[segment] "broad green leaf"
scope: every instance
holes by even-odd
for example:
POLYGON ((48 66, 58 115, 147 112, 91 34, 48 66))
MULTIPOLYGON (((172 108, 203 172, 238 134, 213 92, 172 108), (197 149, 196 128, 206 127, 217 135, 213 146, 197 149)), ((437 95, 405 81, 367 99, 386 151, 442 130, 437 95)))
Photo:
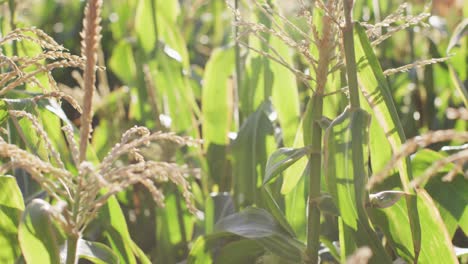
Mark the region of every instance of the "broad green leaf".
MULTIPOLYGON (((419 219, 421 220, 421 249, 419 254, 418 263, 458 263, 455 256, 451 240, 442 220, 435 205, 429 195, 423 190, 418 190, 417 196, 411 195, 411 199, 417 199, 419 219)), ((412 243, 411 229, 409 221, 408 222, 406 199, 402 199, 392 206, 384 209, 370 209, 373 221, 384 233, 399 256, 411 263, 415 260, 412 243)))
POLYGON ((134 78, 136 77, 136 73, 137 69, 134 60, 134 56, 131 44, 126 40, 124 39, 116 44, 112 52, 112 55, 109 60, 109 66, 113 73, 117 75, 122 81, 128 85, 134 84, 134 78))
MULTIPOLYGON (((161 54, 158 58, 157 65, 150 64, 150 68, 155 74, 153 77, 155 81, 156 89, 155 93, 157 97, 158 104, 165 107, 166 110, 162 113, 169 115, 171 119, 171 123, 170 127, 175 131, 182 132, 193 137, 198 138, 198 126, 195 119, 195 115, 199 115, 200 110, 199 109, 195 102, 193 91, 181 64, 181 63, 170 58, 165 54, 161 54)), ((148 116, 148 118, 153 118, 155 117, 148 116)))
POLYGON ((292 236, 294 237, 296 236, 293 229, 292 228, 288 222, 285 216, 277 202, 274 198, 269 187, 270 186, 263 186, 260 190, 262 206, 266 209, 283 228, 286 231, 292 236))
POLYGON ((156 208, 156 220, 155 218, 156 226, 156 240, 158 244, 155 250, 159 260, 163 263, 175 263, 184 257, 186 253, 186 249, 187 240, 192 236, 194 219, 187 211, 184 205, 183 199, 176 197, 180 195, 175 189, 168 189, 165 199, 165 208, 156 208))
POLYGON ((105 235, 115 253, 117 253, 120 263, 137 263, 132 251, 132 241, 130 236, 125 218, 116 198, 112 196, 104 206, 99 210, 98 218, 103 227, 105 231, 105 235))
MULTIPOLYGON (((292 227, 300 240, 305 242, 307 231, 306 229, 307 225, 307 214, 306 216, 307 206, 308 192, 306 188, 306 179, 305 175, 309 175, 310 171, 310 166, 306 166, 302 171, 296 171, 299 175, 297 184, 295 184, 291 191, 285 194, 285 215, 289 223, 292 227)), ((295 166, 303 160, 300 160, 290 168, 287 171, 287 173, 292 171, 295 166)))
MULTIPOLYGON (((453 237, 457 227, 460 226, 465 233, 468 233, 468 207, 466 206, 468 203, 468 181, 465 180, 462 175, 459 175, 449 182, 443 181, 442 178, 445 174, 454 169, 454 164, 448 164, 437 172, 436 176, 433 177, 423 186, 434 201, 444 222, 450 237, 453 237)), ((425 149, 420 151, 419 151, 414 155, 412 160, 414 175, 422 175, 426 169, 439 160, 446 157, 445 155, 440 152, 425 149)))
POLYGON ((22 211, 25 209, 23 198, 20 190, 16 182, 15 177, 11 176, 0 176, 0 206, 10 207, 22 211))
POLYGON ((230 183, 230 168, 227 156, 227 147, 229 143, 228 135, 232 127, 234 100, 234 84, 232 77, 234 66, 234 48, 228 48, 226 49, 216 49, 211 56, 206 66, 203 79, 202 96, 202 106, 203 122, 202 131, 208 166, 209 166, 209 175, 214 184, 218 185, 221 191, 228 190, 230 183), (223 71, 219 71, 222 67, 223 71))
POLYGON ((211 56, 207 63, 203 78, 202 99, 203 127, 203 132, 204 140, 207 146, 211 143, 221 145, 227 145, 229 142, 228 134, 231 128, 233 107, 234 102, 233 95, 233 83, 230 77, 233 73, 234 67, 234 48, 216 49, 211 56))
POLYGON ((289 261, 301 261, 303 253, 305 249, 305 245, 298 241, 282 228, 280 224, 266 211, 258 208, 249 207, 240 212, 229 216, 219 221, 216 226, 216 230, 219 232, 228 232, 245 238, 252 239, 263 245, 266 249, 279 256, 289 261))
POLYGON ((158 16, 156 13, 156 1, 152 0, 139 0, 138 5, 136 10, 135 21, 135 30, 137 34, 139 42, 146 54, 149 54, 153 49, 157 48, 157 39, 158 37, 156 28, 158 16))
POLYGON ((216 257, 216 263, 230 264, 247 263, 256 263, 256 259, 266 251, 263 248, 260 244, 253 240, 245 239, 240 240, 231 242, 220 249, 216 257))
POLYGON ((267 141, 267 137, 273 133, 273 127, 269 118, 268 118, 274 111, 270 102, 265 100, 259 107, 244 123, 241 127, 235 140, 232 147, 234 170, 235 175, 234 180, 234 195, 236 203, 240 206, 250 205, 256 201, 257 183, 261 181, 260 176, 264 170, 267 157, 266 149, 267 141))
POLYGON ((117 256, 109 247, 104 244, 96 242, 87 241, 79 238, 77 246, 77 254, 80 258, 84 258, 94 263, 102 264, 113 263, 119 264, 119 260, 117 256))
MULTIPOLYGON (((295 75, 283 66, 273 61, 270 61, 270 66, 273 78, 272 91, 272 102, 274 107, 278 114, 278 120, 282 130, 284 145, 289 147, 293 145, 296 132, 298 128, 300 116, 299 109, 299 97, 297 84, 295 75)), ((273 38, 270 43, 270 44, 282 57, 285 61, 291 65, 294 63, 288 46, 277 39, 273 38)))
POLYGON ((55 228, 52 222, 51 209, 51 205, 44 200, 34 199, 27 205, 19 226, 18 232, 18 236, 23 255, 25 259, 26 263, 60 263, 58 239, 55 228))
POLYGON ((0 176, 0 249, 0 263, 13 263, 20 254, 20 250, 18 238, 17 236, 21 213, 24 209, 23 197, 14 177, 10 176, 0 176))
MULTIPOLYGON (((359 24, 355 22, 355 43, 356 61, 358 64, 358 76, 362 89, 363 96, 367 99, 371 109, 372 116, 383 130, 393 152, 397 152, 401 147, 402 143, 406 141, 403 128, 393 101, 388 83, 383 74, 382 69, 373 50, 364 28, 359 24)), ((416 260, 420 247, 420 221, 417 212, 417 204, 413 203, 414 200, 409 199, 408 208, 408 213, 410 221, 413 240, 414 252, 416 252, 416 260)), ((398 169, 403 190, 408 193, 415 193, 408 184, 413 179, 410 160, 408 156, 399 163, 398 169)), ((376 133, 371 130, 371 138, 378 134, 378 138, 384 140, 382 144, 383 149, 380 155, 376 148, 375 138, 372 143, 374 147, 372 162, 375 160, 379 167, 390 159, 388 146, 382 136, 382 131, 376 133)), ((375 125, 372 130, 379 129, 375 125)))
MULTIPOLYGON (((296 186, 299 182, 304 174, 304 170, 305 170, 308 163, 307 159, 299 159, 299 160, 286 169, 283 176, 283 181, 281 189, 281 194, 287 194, 291 192, 296 186)), ((302 121, 299 126, 297 130, 296 135, 293 146, 295 148, 300 148, 304 147, 303 135, 303 131, 302 127, 303 121, 302 121)))
MULTIPOLYGON (((299 95, 295 76, 285 67, 262 55, 255 52, 250 52, 246 60, 246 69, 243 75, 244 81, 239 90, 239 106, 240 113, 246 116, 253 112, 263 101, 271 97, 272 104, 276 110, 276 115, 275 117, 281 126, 284 145, 290 147, 293 145, 295 135, 300 118, 299 103, 299 95)), ((258 50, 271 54, 276 57, 279 55, 286 64, 293 65, 293 58, 289 46, 277 37, 267 34, 263 34, 264 42, 256 38, 249 39, 249 45, 258 50)), ((255 18, 257 22, 262 24, 267 27, 271 27, 272 23, 263 13, 257 10, 255 18)), ((274 6, 276 1, 268 1, 274 6)), ((275 22, 279 25, 283 23, 280 21, 275 22)))
POLYGON ((266 170, 263 182, 264 185, 272 181, 282 172, 301 158, 309 154, 311 150, 310 147, 305 147, 296 149, 292 148, 281 148, 274 152, 269 158, 266 165, 266 170))
MULTIPOLYGON (((397 113, 387 81, 384 76, 380 65, 374 53, 364 29, 362 26, 357 23, 355 25, 356 39, 355 43, 356 49, 356 59, 358 66, 358 77, 361 84, 363 94, 370 106, 378 124, 382 127, 395 153, 406 140, 402 126, 397 113)), ((411 174, 409 158, 400 163, 399 169, 401 180, 405 190, 409 189, 409 182, 412 178, 411 174)))
POLYGON ((366 202, 365 198, 366 194, 365 186, 367 181, 368 151, 368 128, 370 120, 370 116, 364 111, 360 109, 355 110, 347 109, 344 113, 334 120, 326 131, 324 149, 325 153, 324 162, 325 174, 327 179, 329 192, 334 198, 340 213, 340 243, 342 258, 343 261, 354 252, 357 247, 368 246, 372 249, 373 255, 371 259, 371 263, 389 263, 392 261, 385 251, 375 232, 369 222, 368 216, 364 206, 366 202))

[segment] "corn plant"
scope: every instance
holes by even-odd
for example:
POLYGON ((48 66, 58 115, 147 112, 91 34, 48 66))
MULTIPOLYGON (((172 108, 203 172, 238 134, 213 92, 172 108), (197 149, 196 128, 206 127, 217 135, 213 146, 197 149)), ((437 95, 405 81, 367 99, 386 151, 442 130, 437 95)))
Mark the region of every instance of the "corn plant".
POLYGON ((0 263, 76 263, 84 261, 103 263, 454 263, 467 261, 467 132, 466 45, 467 9, 453 1, 449 10, 434 0, 432 6, 406 2, 334 0, 320 1, 239 1, 197 0, 163 1, 154 0, 20 1, 0 1, 0 172, 0 219, 0 263))

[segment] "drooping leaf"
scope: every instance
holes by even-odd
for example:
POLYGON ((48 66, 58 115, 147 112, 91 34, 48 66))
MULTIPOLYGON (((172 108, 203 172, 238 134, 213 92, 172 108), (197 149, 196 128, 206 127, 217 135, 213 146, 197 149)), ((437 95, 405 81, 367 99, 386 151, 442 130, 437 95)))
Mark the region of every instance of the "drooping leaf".
POLYGON ((246 238, 255 240, 267 249, 277 255, 290 261, 301 261, 305 246, 283 229, 267 211, 257 208, 249 207, 240 212, 229 216, 219 221, 216 226, 216 230, 219 232, 228 232, 246 238))
POLYGON ((27 263, 60 263, 58 235, 52 222, 51 211, 51 205, 44 200, 34 199, 26 208, 20 223, 18 231, 19 240, 23 255, 27 263))
POLYGON ((406 194, 405 192, 399 191, 383 191, 378 193, 372 194, 369 195, 369 202, 371 207, 380 208, 386 208, 391 206, 400 200, 400 198, 406 194))
POLYGON ((282 172, 301 158, 310 153, 311 150, 310 147, 304 147, 296 149, 292 148, 281 148, 274 152, 269 158, 266 165, 266 170, 264 179, 262 184, 267 184, 272 181, 282 172))
POLYGON ((119 260, 117 256, 109 247, 104 244, 97 242, 88 241, 83 239, 79 239, 77 246, 77 254, 80 258, 84 258, 94 263, 102 264, 113 263, 119 264, 119 260))

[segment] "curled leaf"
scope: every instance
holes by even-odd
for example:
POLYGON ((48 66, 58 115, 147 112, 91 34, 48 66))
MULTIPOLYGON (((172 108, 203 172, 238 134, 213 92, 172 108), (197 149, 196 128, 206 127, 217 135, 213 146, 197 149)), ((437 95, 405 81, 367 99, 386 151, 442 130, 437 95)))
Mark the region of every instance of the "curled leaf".
POLYGON ((402 196, 408 194, 402 191, 383 191, 378 193, 369 195, 370 201, 370 207, 377 208, 386 208, 391 206, 397 202, 399 201, 399 200, 402 196))

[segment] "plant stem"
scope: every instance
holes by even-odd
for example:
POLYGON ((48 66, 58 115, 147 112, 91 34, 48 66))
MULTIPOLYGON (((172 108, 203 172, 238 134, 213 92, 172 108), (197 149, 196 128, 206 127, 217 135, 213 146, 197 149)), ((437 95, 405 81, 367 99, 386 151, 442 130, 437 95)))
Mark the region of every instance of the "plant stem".
POLYGON ((360 108, 359 93, 357 77, 357 70, 355 57, 354 42, 353 30, 352 13, 353 0, 343 0, 344 11, 345 19, 345 25, 343 29, 343 38, 345 54, 346 64, 346 70, 348 79, 348 83, 350 98, 350 102, 351 108, 360 108))
MULTIPOLYGON (((233 108, 234 116, 234 125, 236 128, 239 127, 239 108, 238 110, 239 102, 239 95, 240 87, 242 84, 242 70, 240 50, 240 44, 238 40, 239 34, 239 28, 238 26, 234 26, 235 47, 234 46, 235 52, 235 71, 236 83, 234 91, 233 89, 234 103, 234 110, 233 108)), ((235 10, 239 10, 239 0, 235 0, 234 2, 235 6, 235 10)), ((236 16, 234 18, 236 23, 240 19, 236 16)))
MULTIPOLYGON (((304 141, 305 145, 311 145, 312 153, 309 157, 310 172, 309 176, 308 209, 307 246, 307 254, 308 258, 307 263, 317 264, 319 259, 318 253, 320 245, 320 220, 321 214, 316 201, 320 198, 322 166, 322 127, 319 125, 323 115, 323 99, 328 78, 329 68, 336 46, 335 28, 331 17, 327 14, 322 16, 322 36, 314 35, 317 46, 319 58, 316 68, 316 89, 307 108, 303 126, 304 132, 304 141)), ((333 6, 331 1, 327 7, 331 13, 333 10, 333 6)))
POLYGON ((77 253, 77 249, 78 241, 80 237, 78 234, 72 234, 74 235, 69 235, 67 242, 67 255, 66 264, 76 264, 78 259, 76 257, 77 253))
POLYGON ((323 110, 323 95, 316 92, 313 96, 310 103, 312 111, 311 122, 312 120, 311 141, 312 154, 309 155, 310 169, 309 181, 308 214, 307 245, 308 263, 318 263, 318 252, 320 244, 319 235, 320 237, 320 211, 316 202, 320 195, 322 156, 321 152, 322 148, 322 129, 319 124, 320 119, 322 118, 323 110))

